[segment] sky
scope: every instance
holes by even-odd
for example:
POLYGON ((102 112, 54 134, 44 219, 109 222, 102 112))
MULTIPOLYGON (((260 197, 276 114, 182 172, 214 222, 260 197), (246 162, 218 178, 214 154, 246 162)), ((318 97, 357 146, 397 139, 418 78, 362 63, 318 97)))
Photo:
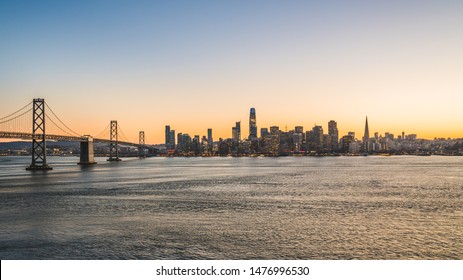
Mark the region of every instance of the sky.
POLYGON ((71 1, 0 1, 0 117, 5 116, 38 97, 44 98, 61 120, 78 133, 97 135, 113 120, 117 120, 127 138, 137 141, 138 131, 145 131, 147 143, 163 143, 165 124, 178 132, 206 136, 208 128, 212 128, 214 139, 231 137, 231 129, 237 120, 242 122, 242 137, 248 136, 249 108, 256 108, 258 130, 275 124, 284 130, 301 124, 308 131, 315 125, 322 125, 326 132, 329 120, 337 121, 341 136, 352 130, 362 136, 366 115, 369 121, 370 133, 418 134, 420 138, 448 137, 463 138, 463 0, 423 1, 200 1, 71 1))

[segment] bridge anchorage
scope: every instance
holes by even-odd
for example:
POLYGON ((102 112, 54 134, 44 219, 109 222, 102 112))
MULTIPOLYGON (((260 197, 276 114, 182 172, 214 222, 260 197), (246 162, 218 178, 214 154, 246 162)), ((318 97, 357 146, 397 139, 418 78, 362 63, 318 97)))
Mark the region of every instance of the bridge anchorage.
POLYGON ((52 170, 53 168, 47 164, 46 151, 46 146, 45 123, 45 104, 44 99, 38 98, 33 100, 33 107, 32 140, 32 164, 25 168, 30 171, 47 170, 52 170))
POLYGON ((110 144, 109 157, 106 161, 121 161, 121 160, 118 156, 118 128, 117 121, 113 119, 110 123, 110 144))

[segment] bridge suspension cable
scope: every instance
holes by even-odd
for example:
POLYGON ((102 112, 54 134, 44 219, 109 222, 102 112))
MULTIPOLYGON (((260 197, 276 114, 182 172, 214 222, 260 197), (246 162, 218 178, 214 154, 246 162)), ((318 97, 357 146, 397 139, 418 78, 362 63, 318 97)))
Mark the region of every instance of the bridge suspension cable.
MULTIPOLYGON (((20 112, 32 104, 32 102, 29 102, 29 103, 20 109, 15 112, 8 115, 4 117, 0 118, 0 121, 10 117, 11 116, 12 116, 20 112)), ((30 111, 33 109, 31 108, 29 111, 30 111)))
MULTIPOLYGON (((8 119, 3 118, 3 119, 0 123, 0 131, 9 132, 27 132, 31 131, 31 126, 32 124, 30 120, 30 114, 29 114, 32 110, 32 108, 28 109, 30 110, 25 111, 18 115, 14 116, 13 115, 15 114, 9 114, 10 118, 8 119)), ((15 113, 22 111, 20 110, 16 112, 15 113)))
POLYGON ((136 143, 136 141, 132 141, 127 138, 123 132, 120 125, 118 125, 118 129, 122 136, 122 140, 126 141, 127 142, 136 143))
MULTIPOLYGON (((45 115, 48 121, 49 121, 54 125, 56 129, 57 127, 58 131, 52 131, 52 134, 60 134, 62 132, 64 134, 68 135, 72 135, 72 134, 62 128, 51 118, 46 114, 45 115)), ((47 129, 49 131, 54 129, 50 129, 49 125, 47 129)))
POLYGON ((110 124, 108 124, 104 130, 95 136, 93 137, 95 138, 99 138, 103 136, 107 136, 108 133, 109 135, 109 128, 110 124))
POLYGON ((0 122, 0 124, 2 124, 13 121, 19 118, 32 111, 32 108, 30 109, 27 111, 26 111, 19 115, 6 120, 0 122))
POLYGON ((49 109, 52 114, 67 130, 65 130, 53 121, 48 114, 45 114, 52 123, 58 128, 62 131, 70 135, 79 136, 81 135, 77 133, 68 127, 54 112, 48 105, 45 101, 45 103, 46 107, 49 109))

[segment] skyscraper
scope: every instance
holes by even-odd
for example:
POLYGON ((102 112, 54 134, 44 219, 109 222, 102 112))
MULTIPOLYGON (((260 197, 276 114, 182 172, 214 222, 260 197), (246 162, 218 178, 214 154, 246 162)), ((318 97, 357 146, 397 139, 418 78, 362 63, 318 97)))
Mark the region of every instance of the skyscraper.
POLYGON ((363 139, 363 151, 367 153, 369 152, 369 140, 370 136, 369 135, 368 118, 366 117, 365 125, 365 129, 363 139))
POLYGON ((314 126, 312 130, 313 132, 313 142, 314 148, 318 151, 322 150, 323 148, 323 130, 322 126, 314 126))
POLYGON ((254 139, 257 138, 257 132, 256 115, 255 108, 251 108, 250 110, 249 127, 249 138, 250 140, 254 138, 254 139))
POLYGON ((178 150, 182 150, 183 148, 183 135, 182 133, 178 133, 177 136, 177 148, 178 150))
POLYGON ((169 149, 170 141, 170 127, 171 126, 167 125, 165 127, 165 144, 167 149, 169 149))
POLYGON ((336 150, 338 149, 338 144, 339 138, 337 126, 337 122, 333 120, 332 120, 328 122, 328 133, 331 139, 331 150, 335 151, 336 150))
POLYGON ((208 130, 208 138, 207 136, 208 147, 209 151, 212 151, 213 141, 212 134, 212 130, 210 127, 208 130))
POLYGON ((241 139, 241 127, 240 123, 242 122, 238 121, 240 122, 236 122, 236 126, 232 128, 232 139, 236 141, 240 141, 241 139))
POLYGON ((167 148, 171 149, 175 149, 175 143, 176 145, 175 136, 176 138, 175 134, 175 130, 170 130, 169 137, 169 147, 167 148))

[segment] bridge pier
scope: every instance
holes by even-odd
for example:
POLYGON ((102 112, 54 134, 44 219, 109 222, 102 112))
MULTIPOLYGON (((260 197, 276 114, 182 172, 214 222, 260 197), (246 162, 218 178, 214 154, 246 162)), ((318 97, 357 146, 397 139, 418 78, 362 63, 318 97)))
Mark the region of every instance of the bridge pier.
POLYGON ((44 99, 37 98, 33 100, 33 116, 32 123, 33 121, 32 132, 32 160, 31 164, 25 169, 31 171, 39 171, 52 170, 53 168, 47 164, 46 153, 46 146, 45 123, 45 103, 44 99))
POLYGON ((80 161, 77 163, 80 165, 89 165, 98 163, 94 160, 94 146, 93 139, 91 136, 87 136, 87 141, 81 141, 80 144, 80 161))

